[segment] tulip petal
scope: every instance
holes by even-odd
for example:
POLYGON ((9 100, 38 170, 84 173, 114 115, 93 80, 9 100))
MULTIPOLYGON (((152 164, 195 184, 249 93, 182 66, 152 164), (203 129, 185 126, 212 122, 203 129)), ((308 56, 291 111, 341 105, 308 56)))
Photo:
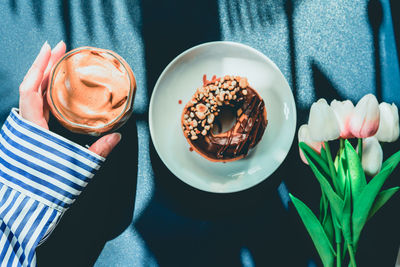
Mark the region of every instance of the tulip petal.
POLYGON ((396 141, 399 137, 399 121, 398 108, 394 103, 391 105, 384 102, 379 105, 380 113, 380 121, 378 130, 376 134, 377 139, 382 142, 392 142, 396 141))
MULTIPOLYGON (((323 144, 322 142, 317 142, 311 139, 309 131, 309 128, 307 124, 302 124, 304 125, 301 125, 298 131, 298 139, 299 143, 302 142, 306 143, 308 145, 318 153, 320 154, 321 148, 323 144)), ((301 149, 299 147, 299 150, 300 156, 303 162, 308 165, 308 163, 301 149)))
POLYGON ((327 103, 325 99, 321 99, 314 103, 313 103, 310 110, 310 114, 308 122, 309 130, 311 138, 316 141, 321 141, 319 142, 334 140, 340 137, 340 130, 338 121, 333 110, 327 103))
MULTIPOLYGON (((362 166, 366 174, 372 176, 376 175, 381 169, 382 165, 383 157, 383 152, 378 140, 375 136, 374 136, 367 138, 363 139, 363 145, 362 162, 362 166)), ((358 151, 358 146, 357 149, 358 151)))
POLYGON ((353 111, 350 121, 349 127, 351 132, 354 137, 361 138, 366 138, 375 135, 378 129, 379 125, 380 118, 379 105, 377 100, 375 96, 371 94, 367 94, 362 98, 360 100, 357 104, 353 111))
POLYGON ((332 108, 335 114, 339 124, 340 130, 340 137, 344 139, 348 139, 354 137, 351 132, 349 126, 350 121, 352 113, 354 109, 354 105, 353 104, 350 100, 342 101, 333 100, 330 105, 332 108))

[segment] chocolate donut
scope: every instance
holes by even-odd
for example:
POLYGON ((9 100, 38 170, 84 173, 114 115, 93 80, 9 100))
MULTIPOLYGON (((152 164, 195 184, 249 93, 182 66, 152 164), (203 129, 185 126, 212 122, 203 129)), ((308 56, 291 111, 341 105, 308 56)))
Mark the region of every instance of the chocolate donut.
POLYGON ((267 115, 264 102, 258 93, 252 88, 248 84, 247 78, 238 76, 226 76, 219 78, 213 77, 209 82, 204 74, 203 81, 203 86, 197 89, 191 100, 187 103, 183 111, 181 119, 184 135, 191 147, 191 148, 210 161, 225 162, 237 160, 246 156, 251 148, 257 145, 261 139, 267 125, 267 115), (229 107, 234 109, 236 114, 236 121, 234 125, 229 131, 214 134, 212 130, 219 115, 223 107, 229 107))

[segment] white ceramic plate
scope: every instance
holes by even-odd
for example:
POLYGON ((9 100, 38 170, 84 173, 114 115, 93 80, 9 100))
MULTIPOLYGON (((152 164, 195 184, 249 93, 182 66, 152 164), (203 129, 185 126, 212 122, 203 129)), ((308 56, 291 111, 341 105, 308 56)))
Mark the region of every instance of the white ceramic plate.
POLYGON ((271 175, 279 166, 285 158, 292 144, 296 125, 296 111, 294 99, 290 88, 285 78, 275 64, 268 58, 260 52, 248 46, 232 42, 210 42, 192 48, 184 52, 174 59, 163 71, 156 84, 152 94, 149 110, 149 121, 151 137, 159 156, 169 169, 173 173, 184 182, 194 187, 208 192, 223 193, 235 192, 249 188, 259 183, 271 175), (185 105, 191 98, 197 88, 202 86, 202 78, 205 73, 210 80, 212 76, 237 75, 247 77, 250 85, 257 90, 265 102, 267 113, 268 125, 261 141, 254 149, 250 151, 247 157, 233 162, 223 163, 209 161, 194 151, 189 151, 189 145, 184 137, 181 125, 181 114, 185 105), (182 100, 182 104, 178 104, 179 100, 182 100))

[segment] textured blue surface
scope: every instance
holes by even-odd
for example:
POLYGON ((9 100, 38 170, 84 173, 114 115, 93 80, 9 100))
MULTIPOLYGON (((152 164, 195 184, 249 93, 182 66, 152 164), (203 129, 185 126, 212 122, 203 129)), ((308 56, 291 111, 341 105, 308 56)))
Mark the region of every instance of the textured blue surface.
MULTIPOLYGON (((374 93, 383 100, 400 104, 400 77, 389 0, 360 1, 262 0, 171 1, 137 0, 35 1, 5 0, 0 2, 0 46, 2 50, 0 58, 0 121, 4 120, 10 108, 18 104, 18 85, 45 39, 53 46, 62 38, 66 41, 69 49, 85 45, 112 49, 124 57, 134 70, 138 85, 133 118, 122 128, 123 142, 76 204, 65 216, 53 235, 38 251, 38 266, 52 266, 54 258, 64 266, 310 266, 315 262, 320 263, 309 237, 287 201, 286 188, 317 208, 315 193, 319 188, 308 169, 300 163, 295 145, 282 167, 271 177, 253 189, 235 194, 217 195, 200 192, 183 184, 170 173, 156 155, 149 136, 147 117, 148 102, 154 85, 163 68, 175 57, 186 49, 203 42, 218 40, 227 40, 245 43, 261 51, 275 62, 288 80, 296 98, 300 124, 305 122, 308 108, 316 98, 349 98, 355 102, 366 93, 374 93), (277 187, 282 179, 286 182, 277 187)), ((399 218, 389 217, 400 203, 396 197, 366 229, 358 253, 361 266, 393 266, 399 245, 399 218)), ((94 142, 91 138, 64 134, 83 143, 94 142)), ((62 128, 54 124, 57 130, 63 132, 62 128)))

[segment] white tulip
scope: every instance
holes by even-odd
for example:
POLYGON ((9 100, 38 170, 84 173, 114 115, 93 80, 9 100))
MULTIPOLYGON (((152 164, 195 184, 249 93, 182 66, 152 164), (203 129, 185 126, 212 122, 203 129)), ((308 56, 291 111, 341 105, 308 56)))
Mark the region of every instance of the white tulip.
POLYGON ((384 102, 379 105, 380 115, 380 121, 378 130, 376 134, 377 139, 382 142, 392 142, 396 141, 399 137, 399 121, 398 108, 394 103, 391 105, 384 102))
POLYGON ((332 108, 328 104, 325 99, 321 99, 316 102, 312 104, 309 117, 308 124, 310 135, 313 140, 318 141, 328 141, 338 139, 340 135, 340 130, 338 121, 332 108))
POLYGON ((377 100, 375 96, 371 94, 367 94, 362 98, 360 100, 355 107, 352 114, 349 125, 351 132, 354 137, 360 138, 364 138, 369 137, 375 135, 378 129, 380 116, 379 113, 379 105, 377 100))
POLYGON ((335 114, 339 124, 340 130, 340 137, 344 139, 352 138, 354 137, 351 133, 350 129, 349 128, 349 124, 354 107, 353 103, 350 100, 342 101, 333 100, 330 105, 332 108, 335 114))
MULTIPOLYGON (((383 152, 378 140, 375 136, 373 136, 363 139, 362 164, 364 171, 367 175, 373 176, 377 174, 380 170, 382 165, 383 157, 383 152)), ((357 150, 358 152, 358 148, 357 146, 357 150)))
MULTIPOLYGON (((298 139, 299 143, 302 142, 306 143, 308 145, 318 153, 320 153, 322 146, 323 143, 312 140, 309 132, 309 128, 307 124, 302 124, 304 125, 301 125, 298 131, 298 139)), ((304 155, 302 150, 299 147, 299 150, 300 156, 303 162, 308 165, 308 163, 304 155)))

